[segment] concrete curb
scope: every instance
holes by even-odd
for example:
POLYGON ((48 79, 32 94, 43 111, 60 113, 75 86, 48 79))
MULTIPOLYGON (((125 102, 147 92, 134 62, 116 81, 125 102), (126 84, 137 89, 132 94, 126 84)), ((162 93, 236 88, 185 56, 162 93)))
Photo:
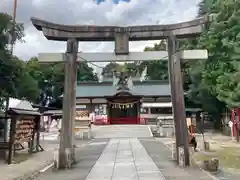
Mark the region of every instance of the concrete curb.
MULTIPOLYGON (((191 158, 191 162, 192 160, 194 161, 190 163, 194 163, 193 166, 195 166, 195 167, 200 169, 200 170, 206 174, 211 178, 214 180, 221 180, 213 175, 211 175, 213 174, 203 169, 194 159, 195 158, 191 158)), ((167 144, 163 143, 167 148, 171 150, 171 144, 167 144)))

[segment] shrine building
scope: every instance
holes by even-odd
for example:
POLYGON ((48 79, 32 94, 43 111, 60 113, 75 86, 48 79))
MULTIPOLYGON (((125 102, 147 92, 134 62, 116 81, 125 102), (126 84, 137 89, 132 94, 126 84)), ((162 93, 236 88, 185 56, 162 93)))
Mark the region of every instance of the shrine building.
POLYGON ((118 86, 114 86, 112 81, 94 82, 84 82, 78 83, 76 90, 76 111, 85 111, 94 112, 98 116, 106 116, 108 124, 146 124, 148 120, 152 119, 156 119, 157 116, 166 115, 172 115, 172 111, 171 94, 170 86, 168 81, 158 81, 147 80, 143 81, 137 80, 132 80, 131 87, 123 88, 119 88, 118 86))

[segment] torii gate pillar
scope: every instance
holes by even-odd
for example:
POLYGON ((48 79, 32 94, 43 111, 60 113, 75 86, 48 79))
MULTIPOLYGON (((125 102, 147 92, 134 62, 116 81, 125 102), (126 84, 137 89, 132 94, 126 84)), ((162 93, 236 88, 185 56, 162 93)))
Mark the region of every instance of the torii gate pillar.
MULTIPOLYGON (((177 162, 180 164, 180 157, 178 151, 179 149, 185 158, 181 158, 183 161, 183 165, 189 165, 188 137, 187 130, 182 82, 182 77, 180 63, 180 59, 181 55, 176 46, 176 39, 192 37, 197 37, 203 30, 204 25, 209 21, 209 17, 205 16, 191 21, 176 24, 164 25, 140 26, 130 26, 126 27, 114 26, 73 26, 57 24, 35 18, 31 18, 32 23, 38 30, 42 31, 44 35, 48 40, 67 41, 67 51, 64 55, 65 69, 65 82, 63 106, 63 117, 59 158, 60 158, 59 168, 64 168, 70 164, 74 158, 73 143, 73 111, 75 111, 75 89, 76 81, 77 43, 79 41, 115 41, 115 55, 119 55, 120 59, 125 60, 136 58, 136 54, 129 53, 129 41, 153 40, 168 39, 168 45, 169 69, 169 75, 171 83, 171 89, 176 135, 176 142, 178 157, 177 162)), ((108 54, 107 57, 114 57, 108 54)), ((62 57, 60 53, 60 62, 62 57)), ((139 59, 143 59, 146 57, 142 57, 139 59)), ((151 52, 153 54, 159 54, 151 52)))
POLYGON ((74 126, 76 103, 76 89, 77 67, 77 61, 78 45, 78 41, 75 39, 68 39, 67 42, 67 49, 65 55, 65 79, 64 86, 63 107, 63 115, 61 133, 60 139, 59 158, 59 162, 58 166, 59 168, 63 168, 70 167, 71 165, 75 160, 74 136, 74 132, 73 130, 74 126))

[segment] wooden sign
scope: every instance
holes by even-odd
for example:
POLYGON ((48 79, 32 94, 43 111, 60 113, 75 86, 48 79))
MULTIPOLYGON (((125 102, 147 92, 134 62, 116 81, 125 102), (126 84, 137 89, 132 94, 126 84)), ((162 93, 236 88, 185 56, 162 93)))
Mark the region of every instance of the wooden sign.
POLYGON ((16 128, 15 139, 14 144, 19 143, 26 142, 30 142, 32 138, 34 132, 35 124, 34 120, 32 119, 28 119, 30 120, 18 120, 16 123, 16 128))

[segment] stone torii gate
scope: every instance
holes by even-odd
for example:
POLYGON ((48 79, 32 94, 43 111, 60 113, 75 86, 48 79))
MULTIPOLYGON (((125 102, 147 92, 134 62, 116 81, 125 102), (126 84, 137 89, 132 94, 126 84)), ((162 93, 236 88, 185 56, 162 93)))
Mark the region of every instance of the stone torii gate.
POLYGON ((76 101, 76 91, 75 93, 77 66, 77 62, 85 59, 90 62, 128 61, 163 60, 169 59, 169 74, 171 86, 171 97, 173 105, 173 109, 175 125, 177 159, 177 163, 181 158, 184 165, 189 165, 188 134, 185 115, 184 94, 182 84, 182 76, 181 72, 180 59, 207 59, 208 55, 206 50, 178 51, 177 43, 177 39, 192 37, 197 37, 202 32, 204 25, 209 21, 207 16, 190 21, 176 24, 166 25, 138 26, 130 26, 126 27, 114 26, 92 26, 88 25, 76 26, 57 24, 35 18, 30 18, 37 30, 42 31, 44 35, 48 40, 63 41, 67 41, 67 48, 66 53, 55 53, 39 54, 39 61, 47 63, 52 62, 65 62, 65 78, 63 104, 63 115, 59 154, 59 168, 65 168, 69 163, 67 161, 68 151, 70 151, 71 158, 74 162, 74 137, 73 130, 76 101), (158 40, 162 39, 167 39, 168 47, 168 52, 155 51, 151 52, 129 52, 129 41, 158 40), (115 52, 111 53, 78 53, 78 41, 115 41, 115 52), (183 158, 178 154, 183 151, 183 158))

